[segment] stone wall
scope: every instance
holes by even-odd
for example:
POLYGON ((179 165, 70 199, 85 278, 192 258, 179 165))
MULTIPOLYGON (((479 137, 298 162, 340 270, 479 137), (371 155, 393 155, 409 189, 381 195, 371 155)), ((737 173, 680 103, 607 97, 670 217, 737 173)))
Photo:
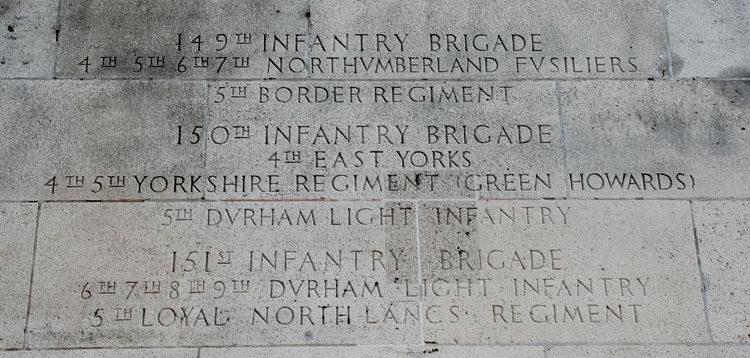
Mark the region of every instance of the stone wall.
POLYGON ((2 0, 0 4, 0 253, 0 358, 75 357, 565 357, 750 357, 750 99, 750 3, 742 0, 455 1, 335 0, 246 1, 2 0))

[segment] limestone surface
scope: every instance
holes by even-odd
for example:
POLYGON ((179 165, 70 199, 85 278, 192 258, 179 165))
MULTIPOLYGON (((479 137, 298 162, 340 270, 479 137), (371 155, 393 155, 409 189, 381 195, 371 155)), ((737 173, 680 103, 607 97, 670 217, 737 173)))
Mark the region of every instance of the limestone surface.
POLYGON ((562 141, 554 83, 545 81, 533 82, 399 82, 337 81, 308 83, 276 82, 213 82, 209 88, 210 101, 206 169, 209 180, 207 197, 223 199, 291 198, 296 199, 319 198, 333 199, 464 198, 564 197, 565 193, 562 141))
POLYGON ((667 43, 660 3, 656 0, 571 2, 527 1, 484 1, 458 2, 447 0, 435 1, 311 0, 312 35, 321 37, 321 46, 313 46, 310 56, 310 75, 314 78, 385 78, 389 79, 456 78, 657 78, 668 77, 667 43), (340 33, 371 34, 361 45, 352 37, 350 47, 341 47, 334 36, 340 33))
POLYGON ((415 205, 408 203, 355 203, 338 202, 325 204, 285 203, 56 203, 42 205, 44 222, 40 224, 34 286, 29 323, 29 345, 36 348, 80 347, 215 346, 286 344, 420 344, 421 329, 419 298, 405 295, 406 283, 418 281, 415 205))
POLYGON ((25 0, 0 0, 0 263, 0 358, 95 357, 374 357, 750 357, 750 265, 747 258, 750 247, 750 3, 746 0, 286 0, 25 0))
POLYGON ((704 343, 708 340, 693 239, 690 227, 690 208, 687 203, 602 201, 596 202, 570 201, 441 201, 422 204, 420 208, 420 239, 425 317, 425 341, 456 344, 514 344, 538 342, 572 343, 582 340, 589 342, 673 342, 704 343))
POLYGON ((718 342, 750 342, 750 329, 748 325, 750 314, 750 293, 747 282, 747 274, 750 268, 747 258, 750 247, 748 241, 750 237, 750 205, 746 202, 697 202, 693 203, 696 226, 696 232, 701 258, 709 322, 713 338, 718 342))
POLYGON ((52 78, 55 59, 56 23, 58 0, 37 0, 33 1, 15 0, 2 0, 0 4, 0 78, 52 78))
POLYGON ((120 349, 122 350, 108 349, 74 350, 47 350, 27 351, 5 352, 0 352, 0 358, 92 358, 101 357, 124 358, 198 358, 198 349, 171 348, 173 349, 120 349))
POLYGON ((750 84, 745 81, 690 82, 686 81, 609 82, 593 81, 560 84, 562 114, 565 132, 569 193, 572 198, 747 198, 750 194, 747 178, 747 169, 750 165, 750 116, 750 84))
POLYGON ((13 204, 1 203, 0 208, 0 241, 2 245, 2 253, 0 253, 0 285, 3 289, 0 293, 0 311, 2 315, 0 319, 0 348, 9 349, 9 348, 18 349, 23 347, 27 313, 29 296, 30 282, 34 245, 37 204, 13 204))
POLYGON ((750 3, 744 0, 703 1, 699 0, 666 0, 665 5, 671 46, 672 70, 675 78, 750 78, 750 65, 748 61, 750 50, 747 45, 750 41, 750 3))
POLYGON ((302 356, 308 358, 346 358, 351 357, 374 358, 421 358, 428 357, 435 358, 454 357, 470 355, 477 358, 506 357, 533 358, 542 358, 544 354, 542 347, 513 347, 451 346, 429 345, 417 347, 391 346, 369 346, 333 348, 329 347, 259 348, 227 348, 207 349, 201 350, 201 357, 216 358, 251 358, 258 357, 279 358, 297 356, 302 356))
POLYGON ((4 81, 0 89, 0 154, 4 158, 0 163, 0 191, 3 200, 52 200, 174 198, 200 198, 202 194, 194 187, 200 182, 203 169, 203 146, 190 144, 205 124, 203 116, 205 109, 204 86, 199 83, 33 81, 4 81))
POLYGON ((281 75, 268 76, 266 55, 298 57, 306 53, 307 48, 296 41, 298 35, 304 36, 308 28, 307 1, 247 1, 233 0, 214 3, 201 0, 150 2, 133 2, 129 0, 62 0, 60 12, 61 31, 56 76, 60 78, 275 78, 305 77, 305 67, 298 71, 281 75), (286 46, 273 48, 275 33, 280 37, 286 46))
POLYGON ((594 346, 573 346, 569 347, 551 347, 547 352, 547 357, 552 358, 595 357, 627 358, 626 357, 661 357, 665 358, 676 357, 699 357, 703 358, 718 357, 736 358, 745 357, 750 353, 750 349, 746 347, 696 346, 651 346, 647 347, 629 346, 614 346, 610 347, 594 346))

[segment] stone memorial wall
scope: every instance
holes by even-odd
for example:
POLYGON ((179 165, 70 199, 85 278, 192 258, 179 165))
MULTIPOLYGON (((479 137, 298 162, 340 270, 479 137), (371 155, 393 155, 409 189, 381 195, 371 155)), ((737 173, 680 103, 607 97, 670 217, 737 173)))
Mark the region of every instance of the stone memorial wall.
POLYGON ((246 1, 0 0, 0 285, 0 358, 85 357, 530 357, 745 357, 750 355, 750 5, 746 0, 453 1, 335 0, 246 1))

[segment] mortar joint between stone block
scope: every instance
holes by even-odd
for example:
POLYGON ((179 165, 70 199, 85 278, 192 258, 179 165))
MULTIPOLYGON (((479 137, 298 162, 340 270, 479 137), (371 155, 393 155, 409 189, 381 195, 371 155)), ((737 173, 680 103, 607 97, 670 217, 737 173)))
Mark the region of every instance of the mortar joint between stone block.
POLYGON ((660 0, 661 8, 664 25, 663 24, 664 29, 664 33, 667 47, 667 55, 669 75, 670 81, 675 79, 673 71, 672 58, 671 42, 670 41, 667 11, 666 6, 666 0, 660 0))
POLYGON ((60 41, 59 36, 61 32, 61 20, 62 0, 58 0, 55 29, 55 47, 53 55, 53 63, 51 77, 54 81, 56 73, 56 69, 59 55, 59 45, 60 41))
POLYGON ((694 212, 694 205, 693 201, 689 201, 693 237, 696 253, 699 275, 700 276, 701 292, 703 302, 707 334, 709 339, 709 343, 714 343, 710 321, 710 317, 708 309, 706 290, 707 291, 706 282, 701 259, 697 229, 694 212))
POLYGON ((28 334, 30 318, 30 314, 32 301, 32 296, 34 276, 36 255, 38 243, 38 235, 40 224, 42 202, 38 202, 36 206, 36 213, 34 235, 32 254, 31 269, 30 277, 29 282, 29 291, 26 316, 25 324, 24 328, 23 345, 22 347, 24 350, 28 350, 28 334))
MULTIPOLYGON (((306 51, 306 64, 307 70, 306 79, 312 79, 312 68, 311 63, 313 42, 309 42, 306 51)), ((313 37, 312 30, 312 0, 308 0, 307 5, 306 13, 305 14, 307 22, 307 29, 308 37, 313 37)))
POLYGON ((570 199, 570 188, 568 174, 568 164, 567 147, 564 124, 564 117, 562 107, 560 88, 560 83, 556 79, 555 84, 555 95, 557 103, 558 113, 558 118, 560 127, 562 152, 563 158, 563 173, 565 189, 565 199, 570 199))
MULTIPOLYGON (((205 99, 204 104, 204 137, 203 160, 203 175, 202 179, 204 187, 207 187, 208 182, 207 173, 207 156, 209 125, 209 105, 210 101, 209 99, 210 95, 209 90, 209 82, 207 79, 204 83, 204 95, 205 99)), ((201 200, 205 200, 205 191, 202 195, 201 200)))
MULTIPOLYGON (((421 260, 422 256, 421 251, 420 215, 419 204, 419 200, 413 200, 415 208, 415 232, 416 240, 417 262, 417 266, 418 282, 422 283, 422 264, 421 260)), ((420 313, 420 344, 424 344, 425 340, 424 317, 424 298, 420 297, 419 303, 420 313)))
MULTIPOLYGON (((105 78, 91 77, 90 78, 61 76, 53 79, 57 81, 70 81, 79 82, 83 81, 94 82, 128 81, 141 82, 202 82, 206 81, 211 82, 320 82, 424 82, 496 82, 500 81, 513 82, 551 82, 555 81, 564 82, 637 82, 653 81, 651 78, 623 78, 619 77, 599 78, 565 78, 543 77, 536 78, 530 77, 504 78, 403 78, 387 77, 371 79, 365 78, 289 78, 239 77, 235 78, 203 77, 188 78, 176 77, 153 78, 141 77, 109 77, 105 78)), ((750 77, 693 77, 691 78, 675 78, 674 81, 749 81, 750 77)), ((0 81, 26 80, 31 81, 50 81, 50 77, 1 77, 0 81)), ((658 81, 669 81, 672 79, 666 79, 658 81)))

